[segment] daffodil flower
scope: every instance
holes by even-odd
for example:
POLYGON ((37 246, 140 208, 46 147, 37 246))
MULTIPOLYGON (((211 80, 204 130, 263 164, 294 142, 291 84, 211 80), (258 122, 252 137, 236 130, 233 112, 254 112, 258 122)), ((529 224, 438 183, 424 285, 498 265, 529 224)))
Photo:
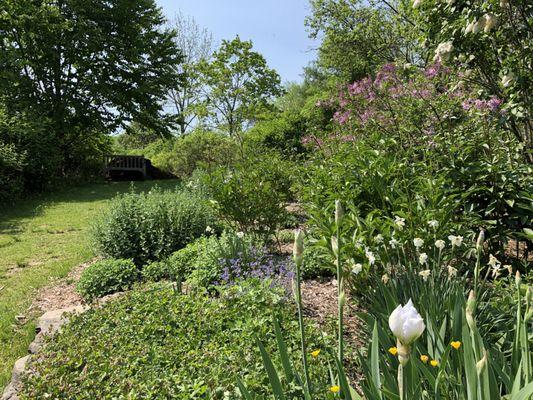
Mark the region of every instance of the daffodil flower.
POLYGON ((429 357, 426 355, 422 355, 421 354, 420 359, 423 363, 427 363, 429 361, 429 357))
POLYGON ((455 349, 458 350, 461 346, 461 342, 459 341, 453 341, 449 344, 455 349))
POLYGON ((336 385, 332 386, 331 386, 329 390, 333 393, 338 393, 340 391, 340 387, 336 385))

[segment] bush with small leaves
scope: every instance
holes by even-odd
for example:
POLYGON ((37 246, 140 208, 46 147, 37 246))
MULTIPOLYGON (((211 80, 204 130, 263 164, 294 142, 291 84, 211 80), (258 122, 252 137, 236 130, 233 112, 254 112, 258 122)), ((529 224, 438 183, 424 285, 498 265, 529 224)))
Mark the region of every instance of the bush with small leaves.
POLYGON ((132 193, 120 196, 113 200, 108 210, 96 223, 93 227, 93 236, 96 247, 99 253, 107 257, 132 259, 136 265, 140 266, 152 261, 161 260, 178 250, 184 247, 190 242, 204 234, 207 227, 217 225, 215 214, 209 202, 198 193, 184 190, 170 191, 153 190, 147 193, 136 194, 132 193))
POLYGON ((139 272, 136 266, 131 260, 121 259, 110 259, 96 262, 90 266, 83 272, 77 285, 77 290, 85 300, 89 301, 107 295, 129 289, 138 280, 139 272))

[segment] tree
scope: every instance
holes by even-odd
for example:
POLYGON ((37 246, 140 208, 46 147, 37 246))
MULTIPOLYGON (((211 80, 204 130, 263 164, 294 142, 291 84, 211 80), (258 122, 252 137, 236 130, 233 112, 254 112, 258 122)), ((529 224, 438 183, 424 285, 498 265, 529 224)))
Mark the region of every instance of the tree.
POLYGON ((528 0, 516 0, 456 2, 449 1, 442 3, 424 0, 417 0, 411 3, 415 10, 418 24, 424 28, 421 39, 427 42, 433 58, 458 69, 461 86, 479 88, 485 98, 494 97, 503 102, 502 121, 506 127, 524 146, 524 155, 533 163, 533 99, 532 95, 533 77, 531 70, 533 63, 533 54, 531 47, 533 40, 533 3, 528 0))
POLYGON ((282 93, 279 76, 275 70, 268 68, 265 58, 259 53, 252 51, 252 41, 242 41, 238 36, 231 41, 224 40, 220 48, 214 53, 212 62, 201 62, 201 68, 207 86, 206 107, 217 128, 225 130, 232 136, 239 134, 256 119, 257 115, 267 109, 272 107, 272 98, 282 93))
POLYGON ((408 17, 400 11, 402 6, 400 1, 390 0, 363 2, 359 0, 311 0, 312 14, 305 21, 312 38, 320 37, 322 41, 319 48, 318 65, 343 81, 354 81, 374 72, 383 64, 396 61, 415 62, 419 55, 419 49, 413 31, 417 31, 408 17))
POLYGON ((0 4, 0 91, 4 94, 8 110, 27 110, 47 121, 57 140, 60 154, 67 159, 77 144, 87 141, 88 136, 111 132, 130 121, 134 120, 146 126, 163 131, 167 130, 165 117, 162 111, 162 102, 169 86, 175 86, 177 79, 175 67, 181 60, 181 56, 173 41, 174 32, 162 28, 165 20, 154 0, 3 0, 0 4))
POLYGON ((171 88, 168 95, 169 103, 175 110, 178 117, 178 122, 180 134, 185 134, 196 120, 204 114, 202 108, 203 91, 202 90, 203 83, 198 68, 200 62, 208 60, 212 52, 212 45, 213 39, 211 34, 205 29, 201 29, 193 18, 186 18, 181 14, 177 14, 172 22, 171 27, 175 30, 176 34, 174 41, 177 47, 182 53, 184 58, 182 63, 176 67, 176 73, 182 76, 182 83, 171 88))

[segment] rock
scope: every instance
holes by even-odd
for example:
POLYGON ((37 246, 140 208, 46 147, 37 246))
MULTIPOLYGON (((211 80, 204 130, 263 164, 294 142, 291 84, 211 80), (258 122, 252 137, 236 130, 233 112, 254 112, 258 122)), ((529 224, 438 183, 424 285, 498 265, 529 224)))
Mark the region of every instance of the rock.
POLYGON ((1 398, 1 400, 18 400, 18 396, 17 394, 19 386, 21 381, 21 377, 27 366, 30 356, 31 355, 26 356, 21 358, 16 361, 13 370, 12 375, 12 379, 9 385, 5 389, 1 398))

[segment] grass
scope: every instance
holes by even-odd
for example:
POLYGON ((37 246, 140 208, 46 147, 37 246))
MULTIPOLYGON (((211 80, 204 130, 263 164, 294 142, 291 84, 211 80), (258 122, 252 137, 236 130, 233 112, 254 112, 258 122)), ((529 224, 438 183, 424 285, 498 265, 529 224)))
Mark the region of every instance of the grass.
MULTIPOLYGON (((130 182, 113 182, 73 187, 50 194, 19 202, 16 206, 0 211, 0 392, 10 379, 13 364, 16 359, 25 355, 29 344, 33 340, 36 314, 28 309, 38 289, 59 278, 66 276, 73 267, 88 260, 94 256, 88 240, 88 229, 93 218, 103 210, 110 199, 116 195, 130 190, 130 182), (25 316, 21 322, 16 316, 25 316)), ((172 188, 176 186, 177 181, 146 181, 135 183, 134 190, 139 191, 148 190, 156 185, 163 188, 172 188)))

